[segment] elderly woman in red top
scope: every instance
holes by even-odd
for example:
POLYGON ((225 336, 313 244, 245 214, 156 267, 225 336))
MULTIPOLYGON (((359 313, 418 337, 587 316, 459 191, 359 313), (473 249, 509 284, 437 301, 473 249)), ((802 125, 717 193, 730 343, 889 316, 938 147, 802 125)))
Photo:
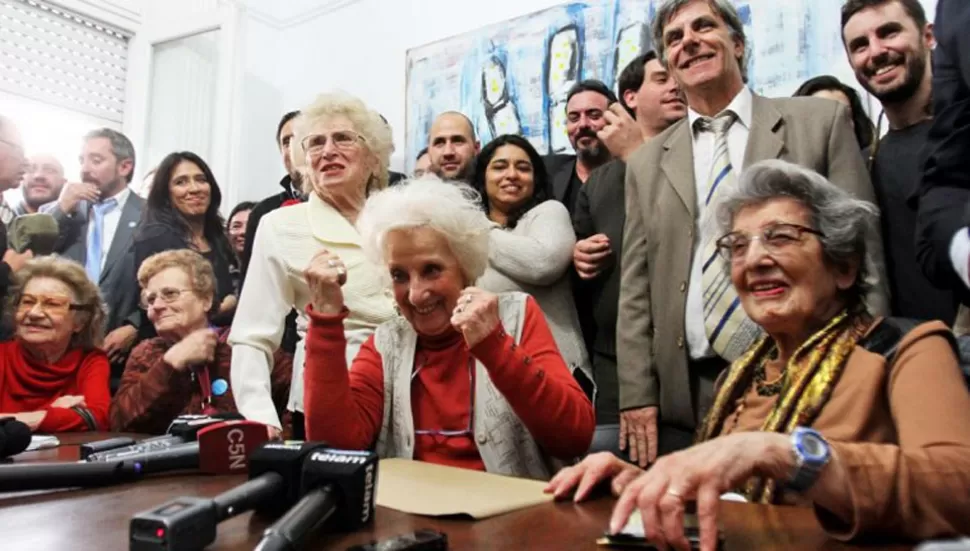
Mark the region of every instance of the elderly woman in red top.
POLYGON ((13 313, 15 339, 0 344, 0 417, 13 416, 38 432, 96 431, 106 429, 109 400, 109 364, 106 355, 98 348, 102 343, 104 318, 98 287, 88 279, 83 267, 74 262, 54 257, 30 260, 16 275, 16 289, 11 293, 9 312, 13 313))
POLYGON ((345 340, 342 321, 347 314, 340 291, 348 273, 340 258, 325 250, 315 256, 305 273, 312 295, 305 370, 306 427, 308 438, 351 449, 375 449, 381 457, 401 457, 519 477, 549 479, 552 458, 567 459, 582 455, 589 447, 595 423, 591 403, 574 380, 559 353, 543 314, 533 299, 522 293, 491 294, 471 286, 487 267, 490 223, 480 208, 474 192, 465 185, 429 180, 418 180, 389 189, 369 198, 358 220, 364 251, 377 263, 386 267, 401 317, 386 322, 365 342, 349 370, 344 359, 345 340))
MULTIPOLYGON (((163 434, 174 418, 184 414, 233 413, 237 411, 232 390, 229 383, 232 349, 210 324, 210 315, 215 313, 217 281, 212 264, 201 254, 190 249, 177 249, 157 253, 147 258, 140 266, 137 276, 142 290, 141 305, 159 336, 141 342, 133 350, 127 362, 118 391, 111 403, 110 414, 111 430, 163 434)), ((282 410, 289 392, 291 361, 278 353, 272 376, 271 390, 278 413, 282 410)))

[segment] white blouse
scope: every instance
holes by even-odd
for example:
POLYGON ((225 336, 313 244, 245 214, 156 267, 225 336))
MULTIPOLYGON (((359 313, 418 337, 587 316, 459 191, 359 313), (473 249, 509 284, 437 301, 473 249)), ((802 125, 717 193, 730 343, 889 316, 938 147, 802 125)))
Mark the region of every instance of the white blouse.
POLYGON ((371 335, 377 326, 395 315, 392 293, 384 283, 384 269, 366 259, 361 248, 361 238, 355 227, 335 209, 312 192, 309 201, 299 205, 287 206, 268 213, 259 222, 244 287, 237 308, 228 341, 232 348, 231 383, 237 408, 244 418, 282 428, 272 400, 270 386, 273 355, 280 344, 284 329, 284 320, 292 308, 296 308, 299 339, 295 353, 288 410, 303 411, 303 393, 304 341, 308 319, 305 311, 312 298, 303 272, 315 254, 325 248, 339 256, 347 269, 347 281, 342 288, 345 305, 350 313, 344 324, 348 342, 347 353, 348 367, 365 340, 371 335))

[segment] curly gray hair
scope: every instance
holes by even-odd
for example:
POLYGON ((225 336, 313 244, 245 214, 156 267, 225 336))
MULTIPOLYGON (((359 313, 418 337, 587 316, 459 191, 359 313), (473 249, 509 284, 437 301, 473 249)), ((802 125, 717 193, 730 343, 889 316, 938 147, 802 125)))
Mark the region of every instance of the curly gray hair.
POLYGON ((308 193, 312 192, 311 181, 302 143, 313 127, 321 121, 341 116, 349 119, 355 131, 363 137, 365 147, 377 161, 378 169, 369 182, 367 192, 382 190, 388 186, 390 161, 394 148, 391 127, 376 111, 369 109, 362 100, 344 92, 332 92, 319 95, 312 104, 302 109, 299 116, 294 119, 294 135, 291 150, 291 160, 297 161, 293 166, 301 172, 303 192, 308 193))
POLYGON ((433 177, 424 177, 402 182, 386 190, 371 196, 366 202, 358 218, 357 227, 362 237, 364 252, 372 261, 381 266, 385 265, 384 244, 387 234, 392 231, 428 227, 440 233, 447 241, 460 266, 468 284, 473 284, 485 271, 488 265, 489 245, 489 233, 493 225, 482 210, 479 195, 470 186, 433 177))
POLYGON ((855 198, 816 172, 782 160, 765 160, 752 165, 743 172, 736 187, 726 191, 718 200, 716 214, 720 233, 725 234, 731 231, 737 213, 747 207, 759 205, 774 199, 791 198, 805 206, 811 213, 811 225, 824 235, 819 237, 826 260, 837 267, 857 263, 858 271, 855 284, 847 293, 849 300, 862 302, 872 286, 866 281, 870 273, 874 273, 874 265, 867 247, 867 239, 876 229, 879 211, 872 203, 855 198))

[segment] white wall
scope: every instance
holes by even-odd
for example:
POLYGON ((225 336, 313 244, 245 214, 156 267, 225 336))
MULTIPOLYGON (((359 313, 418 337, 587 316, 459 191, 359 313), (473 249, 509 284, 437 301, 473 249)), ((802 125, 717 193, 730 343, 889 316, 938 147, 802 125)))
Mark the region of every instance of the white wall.
POLYGON ((397 149, 391 165, 401 171, 404 167, 405 119, 406 53, 408 49, 563 3, 559 0, 359 0, 351 4, 285 30, 285 42, 293 53, 281 57, 279 77, 284 93, 284 103, 287 108, 298 108, 310 102, 316 94, 327 90, 340 89, 358 96, 385 116, 391 124, 397 149))
MULTIPOLYGON (((242 44, 243 68, 239 83, 241 95, 234 115, 238 136, 235 181, 226 183, 236 188, 235 202, 246 200, 260 200, 271 194, 279 191, 278 183, 284 172, 275 138, 275 134, 279 119, 284 112, 284 95, 278 79, 278 70, 281 32, 267 24, 248 16, 243 18, 242 44)), ((233 205, 227 204, 223 210, 226 215, 233 205)))

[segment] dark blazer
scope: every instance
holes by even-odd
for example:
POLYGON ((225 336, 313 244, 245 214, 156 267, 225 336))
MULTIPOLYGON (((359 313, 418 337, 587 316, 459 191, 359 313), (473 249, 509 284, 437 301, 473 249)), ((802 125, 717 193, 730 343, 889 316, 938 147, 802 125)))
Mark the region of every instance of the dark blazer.
POLYGON ((966 30, 970 25, 970 3, 965 0, 939 0, 934 31, 938 43, 933 55, 933 102, 934 118, 923 152, 925 160, 923 181, 917 196, 910 200, 919 201, 917 223, 917 257, 926 276, 937 286, 955 290, 962 303, 970 305, 970 292, 958 277, 949 258, 950 243, 957 231, 970 225, 970 115, 970 34, 966 30))
POLYGON ((595 169, 578 193, 573 222, 578 241, 601 233, 608 236, 612 249, 611 262, 597 278, 581 283, 585 299, 591 300, 591 311, 595 327, 593 350, 615 358, 616 352, 616 323, 618 312, 620 273, 619 256, 622 249, 623 229, 625 218, 624 184, 627 164, 617 159, 595 169))
MULTIPOLYGON (((136 324, 139 298, 139 287, 137 282, 134 255, 133 239, 138 226, 145 201, 132 191, 122 208, 121 217, 110 247, 98 282, 104 302, 107 306, 106 333, 126 323, 136 324)), ((78 206, 75 213, 69 215, 61 212, 56 203, 52 203, 53 208, 48 211, 58 220, 61 237, 61 246, 57 251, 60 255, 85 265, 86 255, 89 204, 83 201, 78 206)))
POLYGON ((597 390, 595 406, 598 424, 614 424, 619 422, 619 403, 616 355, 616 328, 618 312, 620 277, 620 253, 622 249, 623 229, 625 218, 624 188, 626 165, 623 161, 616 159, 592 171, 587 181, 579 190, 573 215, 573 222, 578 241, 602 233, 609 238, 612 250, 611 258, 599 276, 591 280, 574 279, 574 297, 591 360, 597 390))
MULTIPOLYGON (((575 171, 576 159, 576 155, 549 154, 543 157, 546 168, 552 187, 553 197, 560 202, 564 202, 570 181, 575 171)), ((566 205, 568 210, 572 213, 574 205, 566 205)))

